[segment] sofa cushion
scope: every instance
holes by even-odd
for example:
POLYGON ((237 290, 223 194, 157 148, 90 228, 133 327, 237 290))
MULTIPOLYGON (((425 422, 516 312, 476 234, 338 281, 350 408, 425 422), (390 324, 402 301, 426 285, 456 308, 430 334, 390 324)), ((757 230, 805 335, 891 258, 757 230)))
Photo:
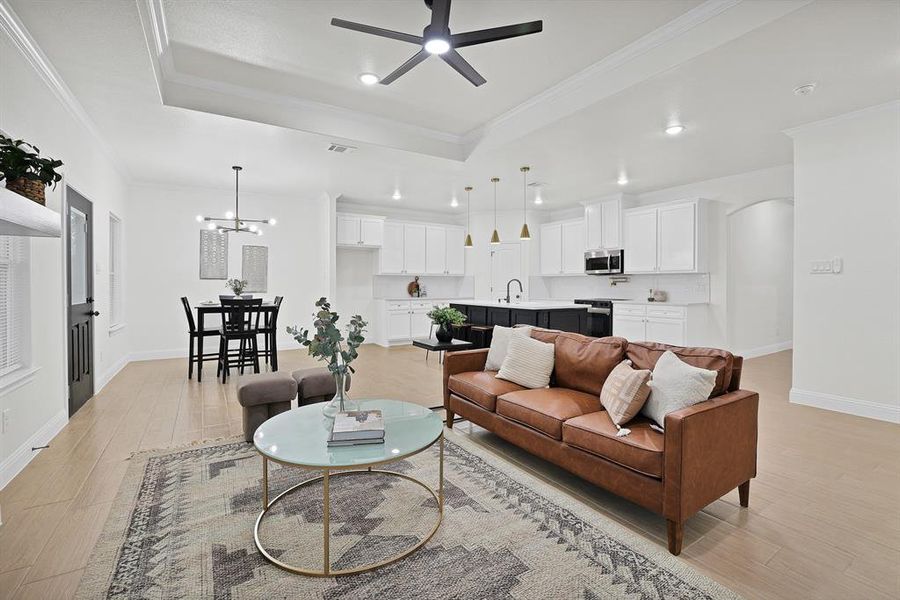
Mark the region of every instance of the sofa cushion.
POLYGON ((614 337, 596 338, 573 333, 560 333, 555 339, 555 385, 564 388, 572 389, 596 396, 600 395, 604 382, 612 370, 624 359, 627 343, 626 339, 614 337))
POLYGON ((672 351, 679 359, 692 366, 717 372, 715 386, 710 394, 710 398, 718 396, 727 391, 731 380, 734 361, 734 357, 731 353, 721 349, 705 348, 680 347, 650 342, 631 342, 627 344, 626 357, 632 361, 635 368, 653 370, 660 357, 668 350, 672 351))
POLYGON ((496 413, 530 427, 558 440, 562 439, 562 424, 567 420, 600 409, 599 399, 595 396, 575 390, 563 388, 544 388, 540 389, 517 391, 504 394, 498 397, 496 413))
POLYGON ((490 411, 495 411, 498 395, 526 389, 514 383, 496 378, 497 371, 473 371, 450 375, 447 386, 450 391, 490 411))
POLYGON ((563 441, 569 445, 602 457, 643 474, 662 479, 664 455, 664 435, 650 428, 651 421, 639 416, 628 423, 631 434, 617 438, 617 428, 605 411, 587 414, 567 420, 562 427, 563 441))

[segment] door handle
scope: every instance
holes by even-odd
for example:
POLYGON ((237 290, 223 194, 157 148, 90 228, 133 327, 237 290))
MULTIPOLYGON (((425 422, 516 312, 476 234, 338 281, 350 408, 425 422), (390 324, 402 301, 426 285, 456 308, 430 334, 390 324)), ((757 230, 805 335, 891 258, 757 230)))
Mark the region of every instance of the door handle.
POLYGON ((99 311, 89 311, 86 313, 84 313, 88 316, 95 316, 95 317, 100 315, 99 311))

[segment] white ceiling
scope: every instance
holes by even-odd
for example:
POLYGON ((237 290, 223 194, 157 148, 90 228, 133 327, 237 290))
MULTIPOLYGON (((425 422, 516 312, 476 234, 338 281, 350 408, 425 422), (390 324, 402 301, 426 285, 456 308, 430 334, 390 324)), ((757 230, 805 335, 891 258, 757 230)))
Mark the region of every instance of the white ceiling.
POLYGON ((363 87, 354 78, 365 69, 384 75, 414 52, 414 46, 330 27, 331 15, 417 34, 429 14, 417 0, 394 2, 233 2, 84 0, 80 2, 8 0, 136 181, 226 188, 232 183, 230 165, 243 164, 242 189, 290 195, 329 191, 365 204, 397 205, 389 198, 396 186, 405 195, 400 206, 448 211, 450 198, 468 184, 476 185, 475 201, 488 203, 489 177, 501 176, 500 204, 512 207, 521 202, 520 164, 532 164, 532 179, 546 182, 546 209, 621 190, 614 180, 625 169, 631 181, 624 191, 642 192, 791 162, 791 143, 781 130, 900 97, 900 4, 889 1, 705 2, 453 2, 451 28, 462 30, 544 18, 544 33, 463 52, 489 83, 476 89, 440 61, 430 59, 390 86, 363 87), (144 36, 153 7, 163 13, 169 48, 158 54, 144 36), (347 139, 360 149, 349 157, 330 154, 324 148, 334 139, 347 139), (670 119, 682 120, 688 131, 674 139, 661 132, 670 119), (813 96, 795 97, 792 88, 811 81, 819 85, 813 96), (454 156, 456 144, 467 146, 462 156, 454 156), (335 118, 321 118, 326 107, 335 118))

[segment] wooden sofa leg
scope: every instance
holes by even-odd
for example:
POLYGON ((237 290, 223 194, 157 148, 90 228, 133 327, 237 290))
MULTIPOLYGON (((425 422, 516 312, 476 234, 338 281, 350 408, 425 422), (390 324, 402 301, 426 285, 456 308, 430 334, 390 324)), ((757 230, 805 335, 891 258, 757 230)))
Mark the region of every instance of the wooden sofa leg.
POLYGON ((446 425, 448 429, 452 429, 455 416, 453 412, 448 409, 445 409, 446 417, 446 425))
POLYGON ((668 548, 670 553, 676 556, 681 553, 683 537, 683 523, 671 520, 667 520, 667 528, 668 548))
POLYGON ((748 480, 738 486, 740 505, 743 507, 749 507, 749 501, 750 481, 748 480))

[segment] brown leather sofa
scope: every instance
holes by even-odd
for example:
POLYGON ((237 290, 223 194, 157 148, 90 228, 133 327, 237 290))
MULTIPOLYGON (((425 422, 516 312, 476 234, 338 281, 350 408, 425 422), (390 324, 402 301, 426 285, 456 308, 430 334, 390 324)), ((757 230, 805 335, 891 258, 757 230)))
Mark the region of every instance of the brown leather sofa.
POLYGON ((502 438, 601 487, 666 517, 669 551, 676 556, 681 552, 684 522, 702 508, 737 487, 741 506, 748 506, 750 479, 756 475, 758 393, 740 389, 742 358, 723 350, 704 348, 684 348, 648 342, 632 342, 616 337, 597 338, 534 328, 532 337, 555 345, 555 367, 549 388, 531 390, 494 377, 497 372, 484 370, 488 349, 447 353, 443 373, 444 406, 450 428, 456 414, 491 431, 502 438), (717 371, 716 385, 709 400, 666 415, 664 434, 650 428, 650 420, 640 416, 628 423, 631 435, 616 437, 617 429, 599 403, 599 395, 608 373, 623 359, 630 359, 637 369, 652 369, 664 351, 671 350, 688 364, 717 371))

